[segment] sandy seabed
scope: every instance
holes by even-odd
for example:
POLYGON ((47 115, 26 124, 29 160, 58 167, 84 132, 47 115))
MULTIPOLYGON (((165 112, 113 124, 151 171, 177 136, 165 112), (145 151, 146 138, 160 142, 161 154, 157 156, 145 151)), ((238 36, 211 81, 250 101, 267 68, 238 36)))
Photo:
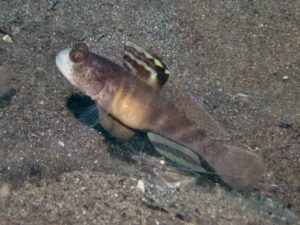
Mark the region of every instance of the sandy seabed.
POLYGON ((299 137, 300 128, 299 23, 299 1, 293 1, 158 1, 70 1, 66 0, 46 1, 29 1, 14 0, 0 2, 0 148, 0 224, 271 224, 278 223, 289 224, 300 223, 294 215, 299 215, 300 204, 299 137), (271 199, 279 205, 262 198, 254 198, 229 190, 221 185, 177 173, 172 173, 173 167, 161 167, 159 157, 149 153, 151 147, 142 134, 130 141, 121 141, 112 138, 102 130, 96 130, 78 122, 68 106, 72 105, 83 106, 79 93, 58 71, 54 62, 55 55, 61 50, 82 41, 88 44, 91 50, 122 65, 123 44, 130 37, 137 38, 153 49, 163 58, 171 72, 169 84, 181 88, 194 96, 231 135, 231 143, 261 154, 266 162, 266 171, 263 178, 265 184, 273 185, 274 189, 251 191, 251 197, 255 194, 271 199))

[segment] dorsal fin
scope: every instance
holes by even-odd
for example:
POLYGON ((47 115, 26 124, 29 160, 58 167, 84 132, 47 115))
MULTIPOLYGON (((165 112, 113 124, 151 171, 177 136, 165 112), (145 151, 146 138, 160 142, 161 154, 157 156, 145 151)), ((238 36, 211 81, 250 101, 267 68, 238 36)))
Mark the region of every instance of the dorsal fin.
POLYGON ((162 87, 168 80, 170 73, 165 64, 151 49, 147 47, 143 44, 136 40, 131 39, 126 42, 124 49, 125 50, 124 55, 124 65, 127 70, 131 72, 131 74, 137 77, 151 86, 156 89, 160 90, 162 87))
POLYGON ((178 88, 172 88, 164 87, 161 91, 176 107, 180 111, 186 114, 186 116, 190 121, 194 123, 195 126, 200 128, 211 137, 215 139, 224 140, 228 139, 228 134, 214 118, 207 112, 203 106, 196 101, 194 97, 183 91, 178 88))

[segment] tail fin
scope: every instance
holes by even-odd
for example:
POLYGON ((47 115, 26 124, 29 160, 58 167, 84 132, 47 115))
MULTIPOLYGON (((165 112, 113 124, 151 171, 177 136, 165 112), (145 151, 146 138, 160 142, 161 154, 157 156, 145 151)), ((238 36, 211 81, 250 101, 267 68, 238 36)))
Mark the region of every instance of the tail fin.
POLYGON ((211 167, 227 184, 236 189, 241 190, 246 190, 253 186, 261 177, 263 173, 264 169, 264 164, 262 158, 258 155, 249 151, 237 148, 237 147, 228 145, 216 140, 212 140, 202 143, 199 147, 199 154, 204 157, 207 162, 211 167))

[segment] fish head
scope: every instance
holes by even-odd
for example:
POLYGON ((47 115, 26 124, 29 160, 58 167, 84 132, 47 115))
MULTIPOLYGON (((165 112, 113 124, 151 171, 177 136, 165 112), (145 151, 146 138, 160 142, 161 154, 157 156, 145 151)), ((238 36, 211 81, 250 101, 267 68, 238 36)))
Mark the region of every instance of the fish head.
POLYGON ((56 64, 61 73, 76 87, 87 95, 94 99, 103 88, 107 82, 109 77, 111 80, 115 74, 113 73, 112 66, 109 60, 107 60, 89 51, 87 45, 83 43, 79 43, 72 48, 68 48, 61 51, 57 54, 56 59, 56 64))

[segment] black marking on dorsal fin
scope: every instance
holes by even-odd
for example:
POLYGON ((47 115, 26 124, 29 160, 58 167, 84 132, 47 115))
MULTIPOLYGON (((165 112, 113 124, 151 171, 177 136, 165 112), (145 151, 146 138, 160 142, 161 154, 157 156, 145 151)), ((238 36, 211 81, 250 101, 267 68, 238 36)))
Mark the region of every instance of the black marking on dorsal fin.
POLYGON ((168 81, 169 75, 170 73, 165 64, 151 49, 147 47, 143 44, 136 40, 131 39, 126 42, 125 46, 124 59, 124 67, 134 75, 154 88, 160 90, 164 84, 168 81))

